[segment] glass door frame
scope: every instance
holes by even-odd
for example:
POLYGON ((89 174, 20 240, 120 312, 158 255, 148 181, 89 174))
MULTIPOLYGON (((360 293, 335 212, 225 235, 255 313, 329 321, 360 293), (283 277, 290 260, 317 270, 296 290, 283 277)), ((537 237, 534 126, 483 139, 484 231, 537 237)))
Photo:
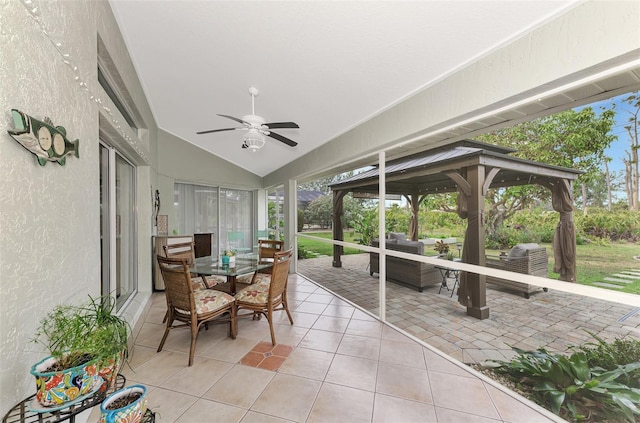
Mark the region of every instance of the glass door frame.
POLYGON ((103 219, 105 210, 101 210, 101 239, 101 295, 109 295, 115 297, 117 286, 118 258, 117 249, 117 206, 116 202, 117 194, 116 172, 117 158, 121 159, 132 168, 132 191, 131 195, 132 205, 131 209, 132 215, 132 233, 130 249, 132 253, 129 259, 133 268, 131 272, 133 278, 131 291, 125 301, 119 303, 116 297, 117 311, 123 310, 136 294, 138 290, 138 219, 137 196, 137 167, 115 148, 100 139, 99 145, 100 151, 108 153, 106 166, 100 158, 101 200, 101 207, 106 205, 108 220, 103 219), (104 267, 104 261, 108 261, 108 268, 104 267), (102 174, 104 170, 108 171, 106 177, 102 174))

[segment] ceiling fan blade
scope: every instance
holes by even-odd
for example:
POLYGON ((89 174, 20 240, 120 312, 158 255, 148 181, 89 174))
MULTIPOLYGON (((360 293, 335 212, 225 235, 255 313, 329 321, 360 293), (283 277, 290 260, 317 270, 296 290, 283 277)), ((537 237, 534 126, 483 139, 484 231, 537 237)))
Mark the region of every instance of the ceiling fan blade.
POLYGON ((251 126, 251 124, 243 120, 232 116, 220 114, 216 114, 219 116, 227 118, 246 125, 251 126))
POLYGON ((297 144, 297 142, 290 140, 290 139, 280 135, 273 132, 268 132, 268 136, 284 143, 294 148, 297 144))
POLYGON ((217 129, 209 130, 204 131, 196 132, 196 134, 204 134, 216 132, 227 131, 232 130, 245 129, 243 128, 225 128, 221 129, 217 129))
POLYGON ((265 123, 264 125, 271 129, 288 129, 299 128, 298 124, 294 122, 276 122, 272 123, 265 123))

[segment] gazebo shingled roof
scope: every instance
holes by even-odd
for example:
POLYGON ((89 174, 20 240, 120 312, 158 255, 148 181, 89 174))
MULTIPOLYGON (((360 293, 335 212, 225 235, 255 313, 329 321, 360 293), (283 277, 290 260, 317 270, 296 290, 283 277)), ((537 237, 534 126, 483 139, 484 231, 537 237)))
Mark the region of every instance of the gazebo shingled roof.
MULTIPOLYGON (((462 140, 423 153, 389 161, 385 166, 386 194, 398 194, 406 196, 412 208, 412 216, 409 233, 411 240, 417 240, 418 214, 419 205, 426 195, 447 192, 458 192, 458 214, 469 220, 465 241, 463 261, 481 266, 485 265, 484 246, 484 197, 490 188, 537 184, 547 187, 554 192, 554 209, 562 213, 556 236, 561 238, 564 248, 554 243, 556 266, 565 266, 558 269, 563 280, 575 281, 575 234, 567 246, 567 237, 557 233, 571 227, 570 233, 575 233, 573 228, 572 183, 582 171, 541 163, 510 156, 516 150, 471 140, 462 140), (561 204, 561 199, 569 200, 569 204, 561 204)), ((333 227, 334 240, 343 240, 342 215, 342 200, 348 192, 379 194, 379 168, 376 167, 330 186, 334 194, 333 227)), ((486 306, 484 275, 469 273, 464 275, 459 292, 459 301, 467 307, 467 314, 480 318, 488 318, 490 309, 486 306)), ((334 246, 334 267, 341 267, 342 246, 334 246)))
MULTIPOLYGON (((471 140, 463 140, 455 143, 416 155, 390 161, 386 165, 386 193, 391 194, 411 194, 416 191, 421 194, 441 192, 455 192, 457 187, 454 181, 444 173, 457 170, 473 164, 483 165, 500 170, 491 183, 491 188, 533 184, 537 178, 546 178, 575 180, 581 171, 522 159, 507 155, 517 150, 471 140)), ((361 193, 378 193, 378 184, 379 170, 377 166, 372 169, 355 175, 330 186, 333 191, 340 191, 344 190, 361 193)))

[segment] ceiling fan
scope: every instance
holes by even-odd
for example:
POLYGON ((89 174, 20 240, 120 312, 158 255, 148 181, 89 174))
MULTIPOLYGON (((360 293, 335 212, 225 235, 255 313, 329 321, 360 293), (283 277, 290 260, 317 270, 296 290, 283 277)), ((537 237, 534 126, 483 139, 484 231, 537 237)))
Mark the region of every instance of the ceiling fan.
POLYGON ((205 134, 225 131, 240 130, 247 131, 243 138, 243 143, 242 148, 247 148, 253 151, 257 151, 265 145, 265 135, 293 147, 297 146, 297 142, 271 131, 271 129, 289 129, 300 128, 295 122, 280 122, 266 123, 262 117, 256 115, 254 101, 259 92, 254 86, 248 89, 252 99, 252 114, 243 116, 242 118, 238 118, 228 115, 218 114, 218 116, 228 118, 244 125, 240 127, 226 128, 209 130, 197 132, 196 134, 205 134))

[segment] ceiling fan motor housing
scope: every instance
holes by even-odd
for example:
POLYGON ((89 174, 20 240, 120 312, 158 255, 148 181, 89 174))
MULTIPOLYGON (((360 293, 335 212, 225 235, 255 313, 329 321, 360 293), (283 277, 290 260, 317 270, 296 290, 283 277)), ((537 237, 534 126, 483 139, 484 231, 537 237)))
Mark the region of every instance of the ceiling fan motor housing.
POLYGON ((258 128, 262 129, 263 124, 264 125, 265 121, 262 117, 255 115, 246 115, 242 117, 242 120, 248 123, 249 123, 252 128, 258 128))

